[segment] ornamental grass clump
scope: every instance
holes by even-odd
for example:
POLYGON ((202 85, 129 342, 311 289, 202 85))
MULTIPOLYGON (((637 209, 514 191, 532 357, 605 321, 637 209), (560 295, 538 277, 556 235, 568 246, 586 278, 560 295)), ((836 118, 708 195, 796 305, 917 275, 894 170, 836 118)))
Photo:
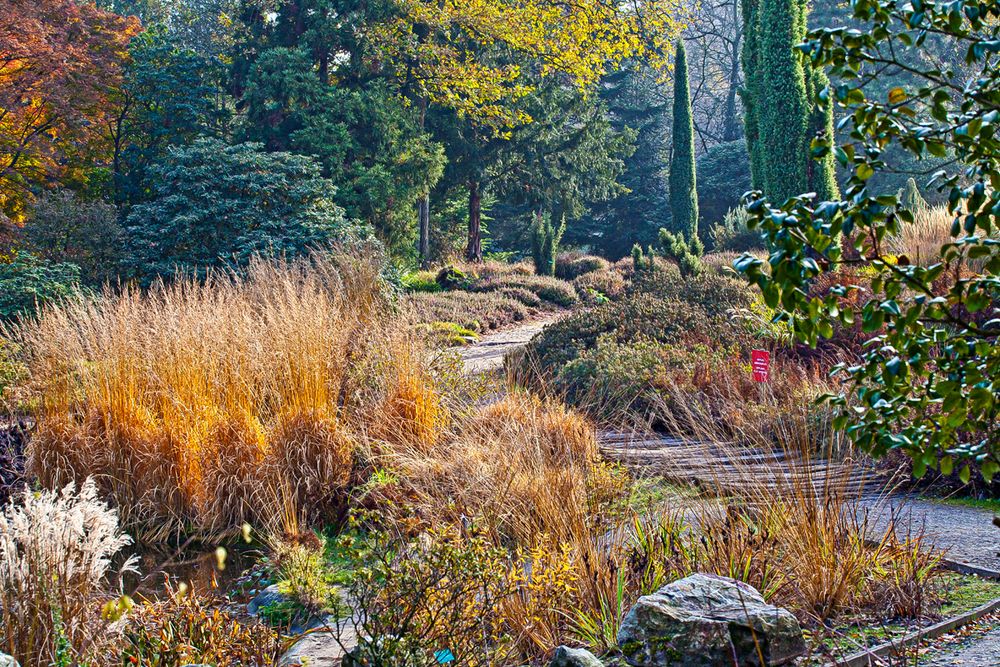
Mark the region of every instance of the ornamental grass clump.
POLYGON ((211 536, 238 531, 244 522, 269 526, 288 501, 308 510, 311 518, 330 517, 345 506, 359 437, 392 421, 424 443, 444 418, 434 389, 426 379, 421 353, 393 312, 376 263, 353 260, 346 254, 275 263, 255 259, 244 274, 212 273, 205 280, 183 279, 143 291, 129 287, 96 300, 68 302, 46 308, 37 320, 21 322, 6 333, 21 346, 39 402, 38 426, 28 449, 28 468, 44 487, 52 488, 93 476, 101 492, 119 506, 123 521, 155 540, 188 530, 211 536))
MULTIPOLYGON (((97 485, 88 478, 78 490, 72 483, 59 491, 28 492, 8 504, 0 516, 0 651, 10 654, 27 667, 39 665, 74 664, 101 633, 100 612, 114 558, 131 543, 130 537, 119 530, 117 512, 98 499, 97 485)), ((135 572, 135 557, 129 557, 119 567, 119 573, 135 572)))

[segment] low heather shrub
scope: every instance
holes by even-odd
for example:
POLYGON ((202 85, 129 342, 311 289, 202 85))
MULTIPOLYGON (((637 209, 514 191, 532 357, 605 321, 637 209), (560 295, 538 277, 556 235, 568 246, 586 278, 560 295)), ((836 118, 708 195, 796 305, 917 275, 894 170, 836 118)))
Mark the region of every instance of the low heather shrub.
POLYGON ((555 276, 563 280, 571 281, 584 275, 597 271, 604 271, 609 269, 611 265, 609 261, 601 257, 577 252, 561 253, 556 259, 555 276))

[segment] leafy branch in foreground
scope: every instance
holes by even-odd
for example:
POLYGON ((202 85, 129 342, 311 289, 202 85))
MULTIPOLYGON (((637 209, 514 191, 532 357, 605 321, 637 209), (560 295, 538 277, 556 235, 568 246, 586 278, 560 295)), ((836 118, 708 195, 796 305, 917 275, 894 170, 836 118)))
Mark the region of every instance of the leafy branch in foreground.
POLYGON ((819 93, 820 102, 839 106, 847 112, 840 125, 849 138, 839 146, 823 136, 812 141, 812 153, 817 159, 832 154, 851 174, 842 201, 818 201, 814 195, 802 195, 776 207, 758 194, 748 196, 749 227, 763 231, 772 253, 767 261, 744 255, 735 266, 762 289, 767 305, 782 309, 779 319, 790 322, 800 340, 815 346, 820 337, 831 338, 835 324, 851 325, 859 316, 864 330, 872 336, 857 364, 842 364, 833 370, 855 396, 849 407, 847 392, 823 398, 843 408, 837 423, 859 444, 877 455, 900 449, 913 459, 915 475, 922 476, 929 467, 968 480, 975 468, 989 481, 1000 470, 997 407, 1000 400, 997 299, 1000 294, 1000 136, 1000 71, 998 67, 1000 6, 993 2, 909 2, 853 0, 853 15, 867 30, 842 28, 815 30, 799 48, 815 68, 828 68, 833 82, 819 93), (949 167, 935 173, 929 184, 946 193, 952 222, 951 238, 929 262, 889 253, 887 242, 914 219, 896 195, 873 193, 869 180, 878 172, 893 171, 889 156, 892 146, 918 157, 950 158, 949 167), (931 41, 964 55, 963 69, 930 67, 921 58, 931 41), (862 290, 843 269, 862 264, 873 278, 857 312, 841 307, 843 297, 862 290), (835 285, 824 298, 810 296, 810 284, 823 273, 832 273, 835 285), (898 74, 905 85, 876 92, 879 81, 898 74))

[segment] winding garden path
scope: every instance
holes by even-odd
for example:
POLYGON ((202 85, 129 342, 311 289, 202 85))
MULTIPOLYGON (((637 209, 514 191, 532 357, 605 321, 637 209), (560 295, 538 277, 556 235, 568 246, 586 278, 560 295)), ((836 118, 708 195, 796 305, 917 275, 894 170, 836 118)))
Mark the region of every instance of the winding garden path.
MULTIPOLYGON (((992 525, 992 512, 983 509, 948 504, 915 497, 897 496, 886 498, 885 490, 891 481, 868 462, 849 464, 819 460, 803 462, 783 452, 731 447, 723 444, 689 442, 667 436, 625 431, 602 430, 598 435, 603 455, 634 468, 680 481, 712 486, 737 488, 752 474, 758 482, 761 478, 775 484, 794 467, 797 472, 807 465, 814 485, 846 482, 848 491, 860 491, 859 511, 866 512, 874 530, 882 529, 894 520, 901 534, 922 531, 935 546, 946 551, 951 560, 1000 572, 1000 531, 992 525)), ((486 336, 461 351, 467 372, 474 373, 500 369, 507 354, 524 346, 547 326, 559 320, 562 313, 529 322, 508 330, 486 336)))
POLYGON ((524 323, 516 327, 483 336, 475 343, 460 350, 460 354, 464 361, 466 373, 472 374, 489 372, 502 369, 505 357, 508 353, 523 347, 536 335, 549 325, 564 317, 566 313, 550 314, 550 315, 524 323))

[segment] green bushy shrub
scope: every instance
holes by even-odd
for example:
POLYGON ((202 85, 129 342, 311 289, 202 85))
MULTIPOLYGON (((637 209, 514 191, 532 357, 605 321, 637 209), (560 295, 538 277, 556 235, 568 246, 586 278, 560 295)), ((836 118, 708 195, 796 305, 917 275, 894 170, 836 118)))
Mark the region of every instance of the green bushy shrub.
POLYGON ((573 252, 560 254, 556 259, 555 272, 555 277, 565 280, 572 280, 592 272, 607 270, 610 266, 610 262, 602 257, 573 252))
POLYGON ((534 367, 544 375, 555 375, 562 366, 580 356, 585 350, 595 347, 599 337, 606 335, 619 342, 629 342, 642 339, 665 343, 683 340, 697 340, 708 342, 719 337, 731 339, 735 332, 728 333, 732 326, 726 317, 710 317, 703 309, 677 299, 664 299, 648 294, 636 294, 618 302, 610 302, 576 314, 549 326, 527 346, 525 351, 534 367))
POLYGON ((0 320, 9 319, 34 312, 38 308, 48 302, 69 297, 80 293, 81 285, 80 269, 74 264, 47 261, 29 253, 17 253, 10 263, 0 263, 0 320))
POLYGON ((747 225, 749 216, 745 208, 737 207, 726 212, 721 221, 716 223, 711 227, 710 236, 713 252, 735 252, 740 253, 764 248, 764 242, 760 233, 749 229, 747 225))
POLYGON ((464 271, 453 266, 445 266, 436 275, 436 283, 444 290, 466 289, 472 284, 472 280, 464 271))
POLYGON ((708 272, 687 280, 671 279, 658 273, 636 276, 628 291, 629 295, 647 294, 659 299, 678 300, 705 311, 710 317, 728 317, 732 311, 750 308, 757 297, 755 291, 744 281, 734 277, 708 272))
POLYGON ((665 257, 677 263, 682 276, 686 278, 700 274, 703 268, 700 259, 704 251, 703 245, 696 237, 688 241, 680 234, 674 234, 665 229, 661 229, 659 235, 659 242, 665 257))
POLYGON ((427 271, 416 271, 418 272, 409 273, 402 275, 400 281, 402 287, 407 290, 413 292, 438 292, 443 289, 437 280, 437 276, 433 272, 427 271))

